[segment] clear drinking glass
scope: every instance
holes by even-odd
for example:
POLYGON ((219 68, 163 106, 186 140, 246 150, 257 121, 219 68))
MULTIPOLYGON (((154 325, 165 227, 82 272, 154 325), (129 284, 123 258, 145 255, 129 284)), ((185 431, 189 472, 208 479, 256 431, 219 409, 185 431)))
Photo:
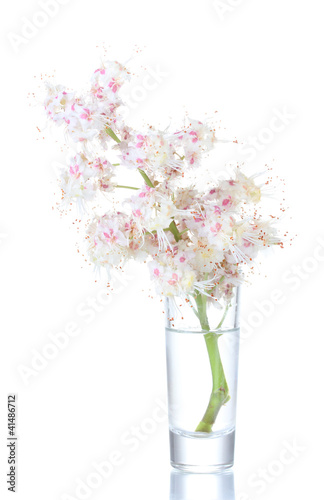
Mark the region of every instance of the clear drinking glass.
POLYGON ((175 298, 166 298, 166 345, 171 466, 190 472, 212 472, 232 466, 234 461, 235 428, 239 348, 239 288, 235 288, 229 301, 221 304, 200 295, 204 307, 197 307, 198 302, 175 298))

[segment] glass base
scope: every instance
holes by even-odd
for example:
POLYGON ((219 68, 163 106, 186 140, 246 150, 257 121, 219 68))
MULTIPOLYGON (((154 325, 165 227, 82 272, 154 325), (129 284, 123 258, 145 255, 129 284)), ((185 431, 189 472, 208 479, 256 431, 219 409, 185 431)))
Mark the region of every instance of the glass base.
POLYGON ((215 473, 203 474, 193 474, 173 469, 170 478, 170 500, 195 500, 199 499, 208 500, 235 500, 234 475, 232 469, 229 469, 215 473))
POLYGON ((170 447, 171 465, 175 468, 184 471, 196 473, 210 473, 219 471, 233 467, 234 461, 235 429, 227 433, 209 435, 201 433, 196 433, 192 435, 183 433, 170 429, 170 447))

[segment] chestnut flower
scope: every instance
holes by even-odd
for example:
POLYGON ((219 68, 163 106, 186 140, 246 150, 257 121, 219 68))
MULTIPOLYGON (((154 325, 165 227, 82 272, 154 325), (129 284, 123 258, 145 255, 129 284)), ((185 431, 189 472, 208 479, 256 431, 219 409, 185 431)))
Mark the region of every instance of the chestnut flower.
POLYGON ((243 270, 252 269, 259 252, 274 245, 282 245, 274 223, 277 218, 263 219, 257 211, 265 191, 264 186, 256 183, 256 176, 249 177, 238 167, 233 177, 220 180, 214 184, 206 177, 203 189, 198 189, 197 179, 202 180, 204 157, 221 144, 215 132, 215 127, 207 123, 190 119, 178 130, 159 130, 151 126, 144 130, 136 130, 125 123, 120 91, 130 78, 130 71, 117 61, 105 61, 93 74, 88 89, 80 94, 59 85, 47 84, 44 106, 48 119, 63 130, 68 143, 73 145, 73 153, 61 175, 61 189, 64 203, 74 203, 84 211, 91 209, 95 214, 86 235, 90 260, 97 267, 105 268, 109 274, 113 268, 119 269, 131 259, 147 262, 151 277, 159 293, 165 296, 204 296, 209 300, 230 300, 234 287, 244 280, 243 270), (133 180, 118 182, 122 176, 133 180), (108 204, 107 209, 98 209, 102 204, 108 204), (124 198, 125 190, 132 194, 124 198))

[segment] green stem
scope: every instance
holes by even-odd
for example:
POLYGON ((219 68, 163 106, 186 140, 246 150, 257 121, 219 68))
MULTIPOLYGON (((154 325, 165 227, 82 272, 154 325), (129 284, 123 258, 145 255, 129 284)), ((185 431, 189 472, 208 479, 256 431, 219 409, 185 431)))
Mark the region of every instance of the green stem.
POLYGON ((142 176, 145 182, 149 187, 154 188, 154 187, 153 183, 152 183, 147 175, 142 169, 138 169, 138 170, 142 176))
POLYGON ((110 127, 106 127, 106 133, 114 140, 116 141, 114 142, 120 143, 121 141, 116 135, 110 127))
MULTIPOLYGON (((204 336, 210 363, 212 375, 212 390, 207 408, 201 421, 196 428, 196 432, 203 432, 210 433, 215 422, 218 414, 222 406, 230 399, 228 386, 225 375, 218 344, 218 339, 222 335, 210 330, 207 314, 207 297, 201 294, 197 294, 196 299, 198 316, 202 330, 207 332, 204 336)), ((216 329, 216 331, 221 327, 225 319, 229 307, 227 306, 222 319, 216 329)))
POLYGON ((174 220, 170 223, 168 230, 169 229, 171 231, 175 238, 176 242, 180 241, 181 237, 181 235, 178 229, 174 220))
POLYGON ((139 188, 130 186, 122 185, 117 185, 114 187, 118 188, 122 188, 135 190, 139 190, 139 188))

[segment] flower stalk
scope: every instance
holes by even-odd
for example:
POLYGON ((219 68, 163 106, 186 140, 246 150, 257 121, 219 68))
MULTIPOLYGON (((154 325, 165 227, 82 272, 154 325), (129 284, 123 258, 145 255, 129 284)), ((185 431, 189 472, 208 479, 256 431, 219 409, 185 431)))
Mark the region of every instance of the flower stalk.
POLYGON ((130 189, 135 190, 139 190, 140 188, 130 186, 122 185, 118 185, 114 186, 117 188, 130 189))
POLYGON ((170 223, 168 230, 169 229, 171 231, 177 243, 178 242, 179 242, 181 238, 181 235, 178 229, 174 220, 170 223))
POLYGON ((115 142, 120 143, 121 141, 109 126, 108 128, 107 126, 106 131, 106 132, 115 142))
POLYGON ((230 398, 229 391, 221 358, 218 342, 221 335, 217 331, 222 325, 226 317, 229 305, 226 308, 223 317, 216 329, 216 331, 211 331, 210 328, 207 313, 207 297, 201 294, 196 295, 197 313, 201 326, 202 330, 207 332, 204 336, 210 363, 212 375, 212 390, 206 411, 205 412, 202 419, 196 428, 196 432, 202 432, 209 433, 211 432, 221 407, 228 402, 230 398))
POLYGON ((147 186, 152 187, 150 188, 154 188, 154 187, 153 183, 152 183, 147 175, 142 169, 138 169, 139 172, 142 176, 147 186))

